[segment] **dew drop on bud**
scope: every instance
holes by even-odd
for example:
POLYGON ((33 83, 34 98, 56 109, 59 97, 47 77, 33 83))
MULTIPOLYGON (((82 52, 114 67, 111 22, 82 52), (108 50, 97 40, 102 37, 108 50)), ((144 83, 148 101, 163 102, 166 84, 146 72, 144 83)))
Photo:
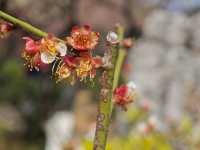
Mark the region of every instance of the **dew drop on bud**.
POLYGON ((108 42, 110 42, 112 44, 117 44, 119 41, 118 36, 115 32, 111 31, 109 33, 108 31, 107 37, 106 37, 108 42))

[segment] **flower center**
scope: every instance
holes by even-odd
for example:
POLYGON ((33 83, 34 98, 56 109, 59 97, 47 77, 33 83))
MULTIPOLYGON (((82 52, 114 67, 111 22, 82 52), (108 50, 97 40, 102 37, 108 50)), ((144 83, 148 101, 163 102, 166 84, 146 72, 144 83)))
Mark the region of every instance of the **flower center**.
POLYGON ((43 50, 53 56, 55 56, 57 54, 56 43, 53 41, 49 40, 45 40, 43 46, 44 46, 43 50))
POLYGON ((92 70, 92 66, 89 60, 87 61, 80 61, 80 63, 79 68, 75 71, 77 72, 77 76, 81 77, 82 78, 86 77, 87 76, 89 71, 92 70))
POLYGON ((84 35, 81 34, 77 35, 77 38, 75 38, 75 42, 76 44, 81 46, 82 47, 86 46, 88 44, 89 40, 89 39, 88 35, 84 35))
POLYGON ((63 65, 63 67, 62 65, 58 72, 58 75, 61 80, 64 79, 68 78, 70 75, 71 74, 69 69, 67 68, 69 67, 67 67, 63 65))

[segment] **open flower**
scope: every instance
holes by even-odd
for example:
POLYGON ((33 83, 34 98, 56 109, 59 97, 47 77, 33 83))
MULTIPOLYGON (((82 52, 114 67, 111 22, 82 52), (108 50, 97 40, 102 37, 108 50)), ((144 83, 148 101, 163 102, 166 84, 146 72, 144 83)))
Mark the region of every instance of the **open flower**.
POLYGON ((38 70, 39 71, 40 66, 42 62, 40 58, 40 42, 38 41, 34 41, 32 38, 28 37, 23 37, 23 38, 26 42, 25 47, 22 52, 22 56, 25 60, 26 61, 25 64, 31 71, 34 69, 38 70))
POLYGON ((41 61, 42 59, 43 63, 48 64, 52 63, 56 58, 56 57, 59 53, 60 56, 65 56, 67 52, 67 48, 65 44, 61 42, 60 42, 53 36, 50 35, 46 37, 41 40, 41 61))
POLYGON ((70 67, 66 64, 65 63, 60 66, 58 68, 56 72, 57 78, 58 78, 57 82, 62 81, 60 80, 68 79, 66 78, 70 77, 71 73, 70 67))
POLYGON ((26 62, 25 63, 25 64, 30 70, 31 71, 34 69, 38 71, 39 71, 40 67, 40 66, 42 63, 42 62, 40 58, 40 53, 39 52, 34 54, 27 53, 27 52, 25 49, 22 53, 22 58, 24 58, 26 62))
POLYGON ((65 56, 63 59, 63 63, 59 66, 58 67, 56 71, 57 82, 64 80, 67 80, 71 82, 72 85, 75 81, 75 69, 78 63, 78 61, 76 57, 69 56, 65 56))
POLYGON ((98 43, 99 38, 99 34, 100 33, 91 31, 90 27, 88 26, 79 27, 75 26, 77 27, 73 27, 71 34, 71 36, 69 37, 67 37, 67 43, 71 46, 76 50, 80 52, 81 51, 91 50, 95 48, 95 47, 98 43))
POLYGON ((127 105, 134 101, 135 96, 136 92, 135 89, 136 87, 134 83, 132 82, 128 83, 127 85, 123 85, 119 87, 114 90, 113 100, 115 104, 121 107, 126 111, 127 109, 127 105))
POLYGON ((89 76, 89 78, 94 78, 96 74, 96 69, 100 67, 102 64, 102 60, 101 58, 97 56, 98 57, 91 57, 91 56, 86 54, 86 55, 81 56, 79 59, 79 64, 77 68, 76 69, 77 77, 78 77, 82 80, 87 77, 89 76))
POLYGON ((36 41, 35 42, 32 38, 28 37, 23 37, 22 40, 23 38, 26 42, 24 51, 25 50, 28 54, 32 55, 31 54, 33 55, 39 52, 40 48, 40 42, 36 41))

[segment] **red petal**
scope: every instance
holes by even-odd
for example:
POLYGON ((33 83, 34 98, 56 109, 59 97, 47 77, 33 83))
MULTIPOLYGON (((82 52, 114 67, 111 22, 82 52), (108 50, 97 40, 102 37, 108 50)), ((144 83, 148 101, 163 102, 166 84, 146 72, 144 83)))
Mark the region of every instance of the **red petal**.
POLYGON ((42 62, 40 56, 40 54, 38 53, 34 56, 33 61, 33 65, 35 66, 39 66, 42 62))
POLYGON ((72 29, 72 33, 78 31, 79 31, 80 28, 78 26, 74 26, 72 29))
POLYGON ((35 53, 39 52, 40 47, 37 42, 32 39, 33 38, 27 37, 23 37, 22 39, 26 40, 25 49, 27 53, 32 54, 37 54, 35 53))
POLYGON ((100 57, 96 57, 92 59, 92 62, 96 68, 100 67, 103 63, 101 58, 100 57))
POLYGON ((115 89, 114 94, 117 96, 125 97, 128 91, 128 87, 125 85, 123 85, 115 89))
POLYGON ((84 25, 84 29, 90 31, 91 29, 92 28, 88 25, 84 25))
POLYGON ((99 32, 95 32, 98 37, 100 36, 100 33, 99 32))
POLYGON ((64 62, 65 63, 69 66, 73 67, 77 67, 76 66, 78 62, 77 58, 75 57, 70 56, 66 56, 63 58, 64 62))

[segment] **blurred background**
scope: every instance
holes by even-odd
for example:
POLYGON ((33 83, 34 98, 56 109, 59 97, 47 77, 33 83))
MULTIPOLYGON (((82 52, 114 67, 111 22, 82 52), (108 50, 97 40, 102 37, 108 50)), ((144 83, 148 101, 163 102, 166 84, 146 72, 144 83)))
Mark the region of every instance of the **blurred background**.
MULTIPOLYGON (((109 138, 109 143, 106 150, 200 150, 200 144, 200 35, 200 0, 81 0, 0 0, 0 9, 27 21, 43 30, 54 34, 60 37, 70 34, 71 26, 89 24, 95 30, 100 32, 102 38, 96 53, 102 54, 104 50, 103 41, 107 32, 113 29, 115 23, 120 23, 126 28, 126 37, 131 37, 135 39, 135 46, 128 51, 128 56, 124 65, 121 79, 121 83, 132 81, 136 83, 139 94, 139 98, 134 104, 130 106, 127 112, 123 112, 119 109, 115 110, 109 138)), ((21 37, 29 34, 18 28, 6 38, 0 40, 0 150, 88 150, 92 149, 92 141, 94 134, 96 112, 99 85, 96 83, 92 86, 88 86, 78 83, 74 86, 63 84, 56 84, 51 77, 51 71, 47 68, 40 72, 29 72, 23 65, 20 55, 24 42, 21 37)))

